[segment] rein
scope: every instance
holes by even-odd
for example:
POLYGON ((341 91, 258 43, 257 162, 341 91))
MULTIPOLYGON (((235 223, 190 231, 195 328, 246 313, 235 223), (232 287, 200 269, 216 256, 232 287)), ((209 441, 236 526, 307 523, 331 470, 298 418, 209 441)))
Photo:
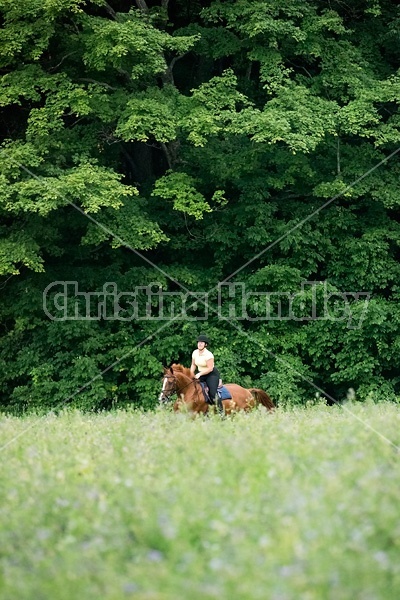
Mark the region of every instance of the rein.
MULTIPOLYGON (((199 391, 197 387, 196 389, 196 384, 198 380, 194 379, 190 381, 189 382, 189 383, 183 386, 180 391, 181 392, 186 389, 189 385, 193 384, 197 393, 197 399, 198 401, 202 398, 200 397, 199 396, 199 391)), ((176 384, 177 378, 175 374, 170 374, 172 375, 165 375, 166 378, 172 378, 175 380, 175 384, 176 384)), ((170 394, 172 395, 173 393, 177 393, 177 392, 176 388, 175 391, 170 394)), ((169 398, 171 396, 168 396, 168 400, 169 398)))

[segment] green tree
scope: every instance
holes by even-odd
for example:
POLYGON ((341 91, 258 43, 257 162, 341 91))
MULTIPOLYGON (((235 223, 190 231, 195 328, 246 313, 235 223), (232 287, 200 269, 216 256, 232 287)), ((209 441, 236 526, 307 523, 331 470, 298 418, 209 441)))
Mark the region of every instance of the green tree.
MULTIPOLYGON (((0 383, 5 405, 17 410, 33 407, 51 407, 65 399, 91 409, 130 401, 151 407, 156 395, 161 364, 176 359, 187 363, 195 335, 206 326, 224 374, 266 387, 281 403, 302 403, 315 395, 310 380, 334 398, 343 399, 349 386, 361 397, 395 397, 399 390, 397 305, 399 272, 398 160, 400 82, 399 9, 387 0, 358 0, 352 3, 290 0, 282 1, 144 2, 54 0, 19 3, 0 0, 1 135, 0 186, 0 268, 4 300, 1 305, 0 383), (123 292, 153 284, 167 291, 212 289, 221 280, 243 284, 248 292, 298 293, 304 281, 324 281, 331 293, 368 291, 372 299, 360 328, 349 328, 344 321, 257 320, 263 308, 253 302, 248 319, 222 321, 210 310, 208 322, 133 320, 50 321, 43 310, 43 292, 53 281, 76 281, 80 291, 101 292, 106 282, 114 282, 123 292)), ((363 312, 364 300, 354 297, 350 303, 355 315, 363 312)), ((69 299, 81 311, 86 310, 83 296, 69 299)))

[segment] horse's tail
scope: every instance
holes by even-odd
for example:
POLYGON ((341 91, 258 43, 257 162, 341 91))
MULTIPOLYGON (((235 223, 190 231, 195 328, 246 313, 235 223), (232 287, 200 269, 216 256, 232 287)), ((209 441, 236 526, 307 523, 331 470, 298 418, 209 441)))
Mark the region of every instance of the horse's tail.
POLYGON ((261 389, 255 388, 250 388, 249 390, 256 400, 257 403, 260 403, 269 410, 274 410, 275 406, 272 400, 266 392, 261 389))

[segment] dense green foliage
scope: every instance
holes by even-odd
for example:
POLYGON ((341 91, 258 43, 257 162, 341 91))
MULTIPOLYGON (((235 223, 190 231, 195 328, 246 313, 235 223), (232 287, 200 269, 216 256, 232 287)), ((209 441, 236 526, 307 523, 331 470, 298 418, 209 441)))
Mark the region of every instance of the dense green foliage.
POLYGON ((196 600, 299 600, 341 600, 360 599, 393 600, 400 585, 400 537, 398 514, 399 448, 400 436, 398 406, 384 403, 329 408, 324 406, 267 414, 263 411, 238 415, 233 420, 201 419, 194 421, 165 412, 147 413, 118 411, 91 415, 72 410, 57 417, 2 418, 0 424, 3 443, 11 442, 2 451, 0 486, 5 495, 0 507, 2 539, 0 558, 0 593, 2 600, 60 599, 83 598, 159 600, 191 599, 196 600))
MULTIPOLYGON (((359 397, 396 398, 400 387, 399 225, 400 123, 398 108, 400 100, 400 7, 388 0, 356 0, 350 3, 318 0, 139 1, 103 0, 27 0, 22 3, 0 0, 1 147, 0 164, 0 243, 1 301, 0 386, 3 407, 15 411, 67 402, 95 409, 128 402, 153 406, 162 365, 174 360, 188 364, 196 334, 204 329, 213 340, 212 348, 225 381, 244 379, 267 389, 275 401, 293 405, 314 397, 316 385, 333 399, 341 400, 351 386, 359 397), (43 291, 54 281, 78 282, 79 292, 100 292, 108 281, 124 293, 151 284, 166 291, 208 291, 224 280, 245 285, 245 291, 300 294, 303 282, 319 281, 315 302, 323 308, 322 289, 332 294, 367 293, 372 296, 365 312, 365 297, 351 296, 347 306, 359 326, 350 323, 339 302, 331 305, 329 319, 263 319, 262 303, 249 300, 247 319, 235 319, 223 309, 224 320, 214 312, 216 295, 207 319, 200 322, 201 303, 183 320, 50 320, 43 309, 43 291)), ((304 310, 314 291, 305 286, 298 310, 304 310)), ((55 287, 48 294, 56 301, 55 287)))

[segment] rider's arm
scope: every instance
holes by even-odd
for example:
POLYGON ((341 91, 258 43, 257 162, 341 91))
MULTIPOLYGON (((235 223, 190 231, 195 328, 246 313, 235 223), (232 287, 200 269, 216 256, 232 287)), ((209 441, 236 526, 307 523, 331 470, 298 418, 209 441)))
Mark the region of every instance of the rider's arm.
POLYGON ((190 370, 192 377, 194 377, 196 369, 196 366, 194 357, 192 357, 192 363, 190 369, 190 370))
POLYGON ((209 374, 214 368, 214 358, 212 357, 206 361, 207 368, 201 371, 201 373, 199 373, 197 377, 201 375, 201 376, 209 374))

